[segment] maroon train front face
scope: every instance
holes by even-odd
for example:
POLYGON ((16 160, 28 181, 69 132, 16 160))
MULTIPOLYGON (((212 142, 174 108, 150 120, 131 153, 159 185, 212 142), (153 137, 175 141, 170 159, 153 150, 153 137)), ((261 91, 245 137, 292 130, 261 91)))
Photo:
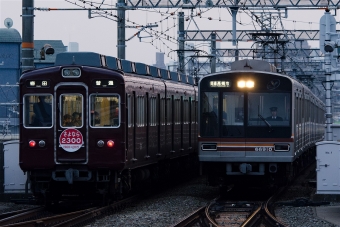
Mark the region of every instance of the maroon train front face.
MULTIPOLYGON (((85 67, 56 67, 43 70, 38 74, 34 72, 24 74, 21 79, 23 85, 21 91, 23 95, 23 119, 22 138, 27 140, 22 140, 20 158, 20 165, 23 170, 42 169, 53 169, 63 171, 70 165, 86 166, 90 169, 95 168, 105 168, 122 169, 125 158, 125 147, 119 142, 124 141, 124 127, 120 127, 122 119, 120 117, 121 105, 124 101, 124 80, 121 73, 113 72, 109 74, 104 70, 85 67), (66 76, 70 71, 78 76, 66 76), (94 74, 99 77, 93 78, 94 74)), ((82 177, 90 177, 87 173, 82 177)), ((58 173, 54 178, 58 179, 58 173)))
MULTIPOLYGON (((180 83, 146 75, 142 76, 137 74, 135 69, 125 71, 113 70, 107 67, 101 67, 108 64, 109 59, 94 53, 65 53, 59 57, 59 62, 71 58, 76 64, 60 64, 56 66, 32 71, 24 73, 20 80, 20 91, 22 100, 21 111, 20 151, 19 164, 23 171, 27 172, 31 189, 34 195, 56 200, 65 195, 91 195, 104 194, 115 195, 120 194, 133 188, 132 182, 139 182, 162 174, 154 171, 162 168, 162 163, 179 162, 188 161, 190 156, 196 153, 197 130, 196 109, 196 87, 187 83, 180 83), (77 64, 77 58, 80 63, 90 58, 96 59, 93 64, 77 64), (134 176, 144 176, 139 178, 134 176)), ((122 67, 118 58, 113 69, 122 67)))

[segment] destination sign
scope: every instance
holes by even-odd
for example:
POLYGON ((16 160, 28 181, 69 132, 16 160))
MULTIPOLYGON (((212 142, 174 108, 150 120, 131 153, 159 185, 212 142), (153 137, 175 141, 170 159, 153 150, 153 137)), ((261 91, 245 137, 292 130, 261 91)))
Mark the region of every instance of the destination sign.
POLYGON ((210 81, 210 87, 230 87, 230 81, 210 81))

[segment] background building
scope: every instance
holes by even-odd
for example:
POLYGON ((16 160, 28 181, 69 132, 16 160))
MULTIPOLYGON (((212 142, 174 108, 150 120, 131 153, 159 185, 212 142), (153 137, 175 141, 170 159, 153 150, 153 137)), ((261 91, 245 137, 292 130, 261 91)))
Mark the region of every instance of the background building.
POLYGON ((156 64, 152 65, 159 68, 166 69, 166 67, 164 61, 164 53, 160 52, 157 52, 156 55, 156 64))
POLYGON ((22 40, 20 35, 18 31, 9 26, 6 28, 0 28, 0 140, 9 140, 18 138, 18 133, 19 118, 18 105, 19 101, 18 83, 21 72, 20 66, 21 52, 21 44, 22 40))
POLYGON ((79 50, 79 44, 76 42, 69 42, 68 51, 69 52, 78 52, 79 50))

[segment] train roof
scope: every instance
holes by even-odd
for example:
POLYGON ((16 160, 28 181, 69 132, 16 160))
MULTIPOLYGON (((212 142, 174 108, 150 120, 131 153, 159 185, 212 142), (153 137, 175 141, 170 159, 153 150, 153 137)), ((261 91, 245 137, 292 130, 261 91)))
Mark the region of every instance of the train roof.
POLYGON ((276 67, 268 62, 267 61, 251 59, 246 59, 237 61, 231 63, 231 70, 253 70, 258 71, 275 72, 276 74, 277 70, 276 67))
POLYGON ((55 62, 55 66, 72 65, 83 65, 95 67, 103 67, 115 70, 120 70, 126 73, 130 73, 143 76, 149 76, 162 79, 169 80, 196 85, 195 79, 184 74, 168 71, 170 70, 163 69, 137 62, 133 62, 123 59, 116 58, 111 56, 107 56, 92 52, 65 52, 57 54, 55 62))
POLYGON ((95 67, 102 67, 104 66, 102 62, 101 57, 102 55, 96 53, 90 52, 65 52, 57 54, 55 62, 55 66, 72 65, 83 65, 95 67))

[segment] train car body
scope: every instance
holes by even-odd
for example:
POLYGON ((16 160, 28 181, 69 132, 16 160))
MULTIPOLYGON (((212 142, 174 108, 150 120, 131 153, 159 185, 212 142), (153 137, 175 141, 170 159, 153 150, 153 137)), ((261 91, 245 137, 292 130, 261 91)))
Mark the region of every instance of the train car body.
POLYGON ((171 78, 171 72, 165 70, 166 75, 162 77, 161 70, 157 68, 156 73, 151 73, 149 66, 92 53, 62 53, 57 56, 55 66, 26 72, 20 78, 20 95, 22 99, 21 112, 20 147, 19 164, 22 170, 27 173, 32 192, 36 196, 58 200, 64 196, 108 195, 112 197, 120 197, 137 185, 158 178, 166 177, 171 168, 179 171, 184 170, 189 160, 197 155, 197 87, 184 76, 176 73, 175 77, 171 78))
POLYGON ((234 183, 243 184, 249 184, 252 180, 256 182, 269 182, 282 183, 291 178, 301 166, 305 164, 308 159, 315 159, 315 143, 323 139, 324 135, 325 111, 324 104, 303 84, 287 76, 275 72, 275 68, 267 62, 256 60, 242 60, 233 63, 230 71, 217 73, 203 77, 199 82, 199 159, 209 177, 209 181, 211 185, 234 183))

